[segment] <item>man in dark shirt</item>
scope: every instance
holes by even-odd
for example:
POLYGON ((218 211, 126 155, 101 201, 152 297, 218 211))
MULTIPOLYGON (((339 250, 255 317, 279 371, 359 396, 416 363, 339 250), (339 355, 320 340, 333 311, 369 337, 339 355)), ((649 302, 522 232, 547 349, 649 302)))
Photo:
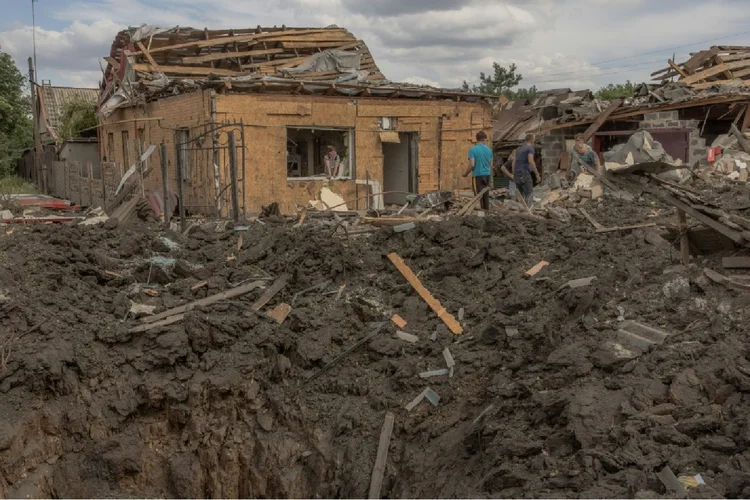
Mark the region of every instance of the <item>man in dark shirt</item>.
POLYGON ((517 149, 515 160, 513 167, 514 181, 518 190, 523 197, 528 207, 531 207, 533 200, 533 195, 534 181, 532 177, 532 171, 536 176, 538 182, 541 182, 541 176, 537 168, 534 157, 535 153, 534 145, 535 143, 535 138, 534 134, 527 134, 525 138, 525 144, 517 149))

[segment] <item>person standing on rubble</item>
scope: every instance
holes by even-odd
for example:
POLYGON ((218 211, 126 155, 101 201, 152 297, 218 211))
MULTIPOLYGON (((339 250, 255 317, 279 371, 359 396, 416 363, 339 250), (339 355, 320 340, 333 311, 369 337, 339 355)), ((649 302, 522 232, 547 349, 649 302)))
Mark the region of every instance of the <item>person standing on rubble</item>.
MULTIPOLYGON (((582 165, 586 165, 595 170, 600 174, 604 174, 598 155, 585 143, 583 134, 579 134, 575 136, 575 143, 573 149, 572 156, 574 160, 578 160, 582 165)), ((580 172, 575 172, 576 176, 580 172)))
POLYGON ((530 133, 525 136, 525 144, 517 149, 515 159, 513 166, 513 176, 516 187, 522 196, 528 207, 531 207, 533 200, 534 179, 532 177, 532 171, 536 176, 537 182, 541 182, 542 178, 537 168, 534 157, 535 155, 535 135, 530 133))
POLYGON ((508 189, 508 194, 509 198, 513 199, 516 194, 516 188, 515 183, 513 179, 513 166, 515 159, 517 148, 511 151, 506 161, 500 165, 499 170, 500 172, 510 179, 508 189))
POLYGON ((341 161, 334 146, 329 145, 327 150, 327 154, 325 157, 325 164, 327 176, 330 178, 334 177, 338 177, 341 161))
MULTIPOLYGON (((470 149, 468 157, 470 164, 462 176, 466 177, 473 172, 473 189, 475 194, 482 192, 485 188, 490 187, 491 179, 491 173, 493 158, 493 152, 487 145, 487 134, 483 131, 479 131, 476 135, 477 144, 470 149)), ((481 209, 488 211, 490 207, 490 199, 489 190, 483 194, 481 201, 481 209)))

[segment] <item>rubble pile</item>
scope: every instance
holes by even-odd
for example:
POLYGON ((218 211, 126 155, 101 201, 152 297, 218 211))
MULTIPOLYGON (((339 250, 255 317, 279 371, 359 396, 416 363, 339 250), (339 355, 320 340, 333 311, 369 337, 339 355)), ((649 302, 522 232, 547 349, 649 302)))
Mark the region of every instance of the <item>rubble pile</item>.
MULTIPOLYGON (((581 211, 560 204, 568 219, 486 214, 417 222, 404 229, 381 227, 364 234, 349 234, 335 221, 310 217, 302 224, 276 216, 237 227, 212 221, 179 234, 137 221, 130 225, 38 225, 17 227, 0 240, 0 416, 0 496, 67 497, 143 496, 216 497, 364 497, 373 481, 383 497, 519 497, 523 496, 674 497, 677 482, 698 496, 737 497, 750 495, 749 427, 750 354, 745 341, 750 310, 740 271, 731 276, 720 264, 737 250, 698 257, 690 266, 677 265, 679 253, 651 227, 600 233, 581 211), (393 423, 384 466, 375 468, 381 434, 393 423)), ((607 227, 651 221, 661 227, 672 222, 675 211, 647 193, 635 203, 608 196, 606 204, 589 200, 584 212, 607 227)))

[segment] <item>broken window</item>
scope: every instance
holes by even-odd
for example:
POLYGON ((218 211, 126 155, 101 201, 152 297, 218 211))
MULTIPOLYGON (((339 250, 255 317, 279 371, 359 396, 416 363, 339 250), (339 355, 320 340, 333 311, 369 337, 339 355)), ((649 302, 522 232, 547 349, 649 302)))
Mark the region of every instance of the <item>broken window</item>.
POLYGON ((190 176, 189 161, 189 129, 179 129, 176 134, 177 164, 181 171, 183 179, 188 180, 190 176))
POLYGON ((353 159, 354 145, 354 129, 316 129, 287 128, 287 162, 286 166, 288 179, 324 180, 329 178, 340 179, 354 179, 354 163, 353 159))

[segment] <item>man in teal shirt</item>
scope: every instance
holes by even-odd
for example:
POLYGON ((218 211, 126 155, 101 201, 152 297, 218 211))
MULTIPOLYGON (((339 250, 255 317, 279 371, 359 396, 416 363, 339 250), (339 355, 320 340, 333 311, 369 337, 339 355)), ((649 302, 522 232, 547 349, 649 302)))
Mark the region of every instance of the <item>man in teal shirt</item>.
MULTIPOLYGON (((468 157, 469 161, 469 165, 463 176, 466 177, 473 172, 473 183, 474 193, 478 194, 487 187, 490 187, 491 177, 491 169, 493 158, 493 152, 487 145, 487 136, 485 132, 481 131, 476 134, 477 144, 470 149, 468 157)), ((481 206, 483 210, 489 210, 490 206, 490 201, 489 190, 482 195, 481 206)))

